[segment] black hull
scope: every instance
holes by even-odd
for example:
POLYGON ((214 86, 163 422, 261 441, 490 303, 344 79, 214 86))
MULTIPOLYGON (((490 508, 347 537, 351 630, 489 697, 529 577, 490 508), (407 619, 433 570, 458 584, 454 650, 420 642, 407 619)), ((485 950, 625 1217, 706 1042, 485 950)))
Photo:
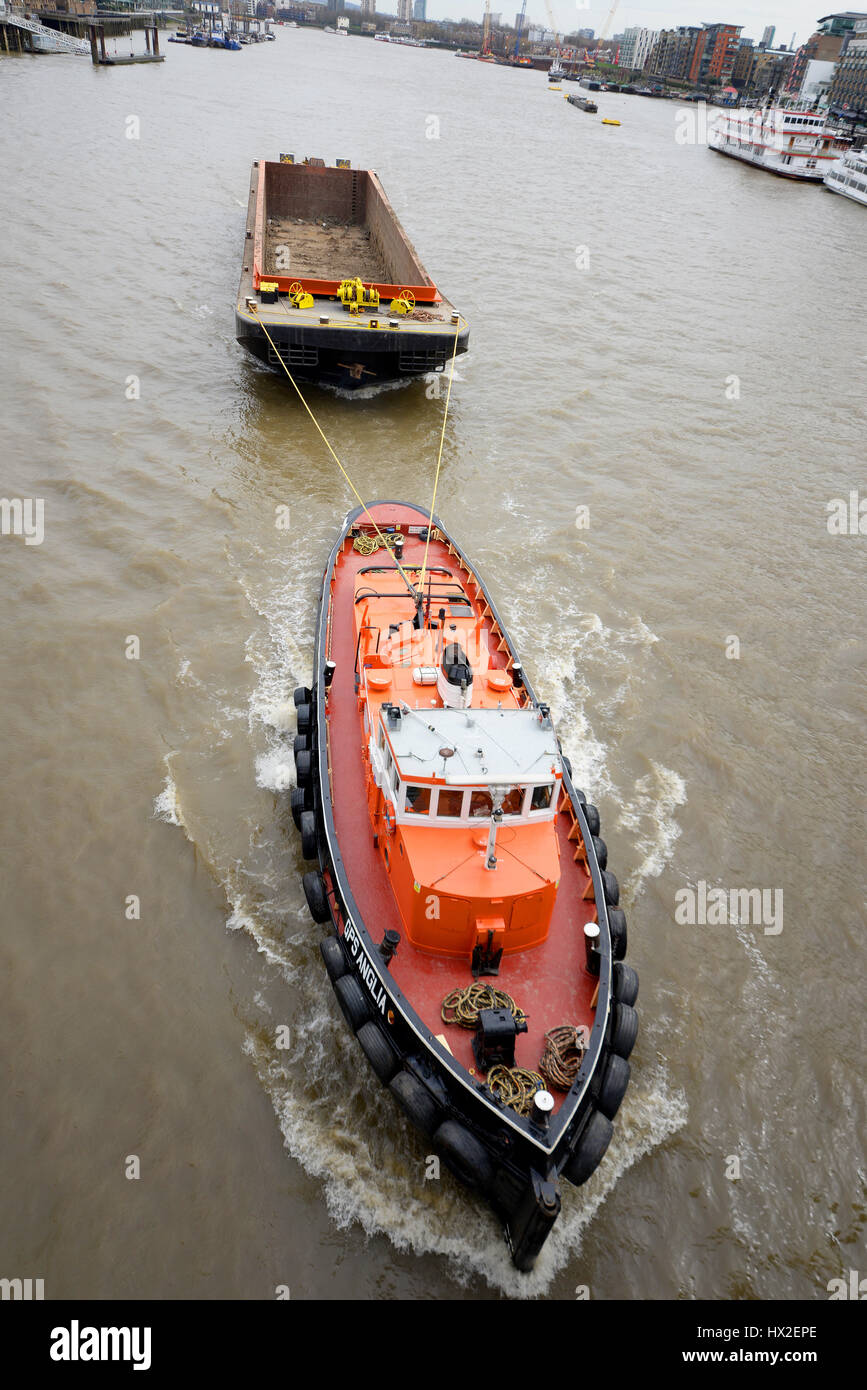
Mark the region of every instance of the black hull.
MULTIPOLYGON (((387 331, 364 329, 349 332, 344 326, 337 330, 314 326, 279 329, 269 326, 273 346, 260 327, 236 315, 236 340, 254 356, 286 379, 282 360, 298 384, 315 384, 356 391, 374 386, 399 383, 446 370, 455 351, 454 333, 414 335, 410 345, 405 339, 387 331)), ((458 334, 457 355, 467 352, 469 329, 458 334)))
MULTIPOLYGON (((484 1087, 456 1074, 461 1070, 418 1017, 380 957, 374 922, 369 930, 354 899, 336 838, 327 761, 325 672, 331 575, 337 554, 350 527, 362 515, 359 508, 348 517, 326 567, 320 604, 310 708, 313 723, 308 735, 312 766, 301 787, 316 818, 316 845, 325 909, 313 918, 330 923, 333 934, 321 943, 322 956, 341 1009, 380 1081, 388 1087, 405 1113, 430 1141, 454 1176, 489 1203, 504 1225, 514 1265, 529 1272, 560 1212, 560 1174, 579 1186, 600 1163, 611 1135, 611 1123, 598 1104, 603 1075, 614 1050, 613 1039, 618 1009, 614 965, 623 955, 626 940, 613 940, 608 917, 611 908, 584 809, 585 799, 564 767, 563 780, 588 848, 588 866, 596 897, 600 928, 599 1002, 587 1052, 577 1080, 548 1132, 492 1100, 484 1087)), ((487 604, 500 622, 492 598, 482 583, 487 604)), ((420 526, 428 521, 428 513, 418 507, 420 526)), ((434 525, 448 538, 445 526, 434 516, 434 525)), ((519 659, 507 637, 513 660, 519 659)), ((466 559, 452 539, 458 557, 466 559)))

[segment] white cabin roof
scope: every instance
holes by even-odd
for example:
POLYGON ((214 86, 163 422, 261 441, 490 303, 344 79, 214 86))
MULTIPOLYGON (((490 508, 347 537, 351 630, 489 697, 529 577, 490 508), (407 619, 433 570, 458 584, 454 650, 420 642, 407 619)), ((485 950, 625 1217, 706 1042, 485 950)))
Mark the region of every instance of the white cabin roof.
POLYGON ((550 719, 542 719, 536 709, 465 709, 432 708, 421 712, 403 707, 399 725, 395 726, 386 715, 383 719, 387 736, 402 779, 411 783, 414 777, 426 779, 434 778, 448 785, 512 785, 551 782, 561 767, 556 738, 550 719), (454 749, 453 756, 444 758, 441 753, 442 748, 454 749))

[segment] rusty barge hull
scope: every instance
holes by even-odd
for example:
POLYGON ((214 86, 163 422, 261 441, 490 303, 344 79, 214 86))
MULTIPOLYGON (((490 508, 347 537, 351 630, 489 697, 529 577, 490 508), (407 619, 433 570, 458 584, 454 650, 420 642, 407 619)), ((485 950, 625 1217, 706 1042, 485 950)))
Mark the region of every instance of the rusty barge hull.
POLYGON ((377 176, 369 171, 256 160, 252 168, 242 269, 236 308, 236 337, 243 347, 282 376, 286 367, 297 383, 314 383, 353 391, 444 371, 453 356, 468 351, 469 326, 428 276, 387 199, 377 176), (341 282, 357 279, 375 291, 380 303, 350 312, 338 298, 341 282), (389 305, 407 291, 414 308, 410 314, 392 312, 389 305), (297 304, 299 286, 307 298, 297 304))

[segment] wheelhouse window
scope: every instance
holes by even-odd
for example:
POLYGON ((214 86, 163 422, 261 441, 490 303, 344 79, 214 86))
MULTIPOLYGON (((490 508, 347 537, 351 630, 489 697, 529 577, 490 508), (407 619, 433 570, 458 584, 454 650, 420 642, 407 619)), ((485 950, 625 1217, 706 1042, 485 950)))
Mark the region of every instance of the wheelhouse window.
POLYGON ((427 786, 407 785, 405 806, 408 813, 416 815, 430 815, 432 787, 427 786))
POLYGON ((455 818, 461 816, 464 794, 461 788, 439 788, 437 812, 438 816, 455 818))
POLYGON ((553 784, 547 784, 542 786, 537 786, 532 789, 530 804, 530 811, 537 811, 549 808, 552 799, 553 791, 553 784))
POLYGON ((482 790, 475 790, 471 792, 469 813, 471 817, 483 817, 490 818, 493 810, 493 801, 490 793, 482 790))
POLYGON ((385 784, 393 793, 397 786, 398 780, 397 769, 392 756, 390 749, 386 748, 385 753, 385 784))
POLYGON ((525 790, 523 787, 513 787, 508 790, 503 798, 502 805, 502 809, 504 816, 517 816, 522 813, 525 790))

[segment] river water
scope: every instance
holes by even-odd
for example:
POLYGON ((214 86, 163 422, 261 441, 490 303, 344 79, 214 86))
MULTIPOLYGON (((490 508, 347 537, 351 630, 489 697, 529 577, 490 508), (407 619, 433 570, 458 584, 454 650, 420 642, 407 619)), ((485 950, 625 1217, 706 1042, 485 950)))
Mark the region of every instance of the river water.
MULTIPOLYGON (((3 496, 44 500, 43 543, 0 536, 4 808, 2 1048, 12 1065, 2 1117, 2 1276, 44 1278, 46 1297, 271 1298, 281 1284, 296 1298, 572 1297, 585 1285, 593 1298, 827 1298, 827 1280, 867 1266, 865 1220, 863 535, 830 532, 828 504, 865 488, 865 210, 818 187, 796 187, 675 138, 686 126, 672 103, 600 94, 600 114, 622 119, 618 129, 569 107, 540 74, 462 62, 449 55, 283 28, 276 43, 231 53, 167 46, 163 65, 99 70, 73 56, 0 63, 6 228, 3 496), (607 1158, 586 1188, 565 1191, 563 1216, 530 1277, 512 1269, 496 1220, 447 1178, 425 1182, 425 1148, 370 1076, 328 990, 299 883, 303 865, 289 815, 292 686, 309 680, 318 576, 351 496, 287 385, 244 356, 232 333, 251 161, 284 151, 374 167, 428 270, 471 322, 470 354, 460 359, 446 427, 438 511, 480 564, 541 696, 551 702, 578 781, 596 803, 630 920, 630 953, 643 979, 633 1078, 607 1158), (707 893, 767 889, 761 920, 716 921, 707 893)), ((444 404, 423 382, 358 401, 310 392, 323 428, 365 495, 429 501, 444 404)))

